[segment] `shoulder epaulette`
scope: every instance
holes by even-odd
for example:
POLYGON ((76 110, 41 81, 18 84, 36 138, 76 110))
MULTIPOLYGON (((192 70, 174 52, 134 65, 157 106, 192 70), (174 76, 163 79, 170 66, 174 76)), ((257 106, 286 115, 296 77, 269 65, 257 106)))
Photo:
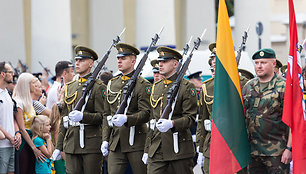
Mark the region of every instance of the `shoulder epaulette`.
POLYGON ((68 85, 69 85, 77 81, 78 80, 75 80, 71 81, 65 84, 68 85))
POLYGON ((211 78, 209 79, 208 79, 201 84, 204 84, 206 83, 209 82, 215 78, 211 78))
POLYGON ((111 79, 110 78, 111 81, 116 79, 120 77, 121 74, 119 74, 117 75, 111 79))
POLYGON ((162 79, 158 80, 158 81, 153 83, 153 85, 154 85, 162 81, 164 79, 162 79))

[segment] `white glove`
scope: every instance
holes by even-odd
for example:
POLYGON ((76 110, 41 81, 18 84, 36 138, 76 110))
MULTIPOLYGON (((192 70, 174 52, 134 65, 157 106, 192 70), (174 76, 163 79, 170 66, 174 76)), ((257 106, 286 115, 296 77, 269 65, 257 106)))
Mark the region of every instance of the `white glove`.
POLYGON ((107 141, 103 141, 102 145, 101 146, 101 151, 104 157, 108 155, 109 151, 108 152, 108 147, 109 143, 107 141))
POLYGON ((192 138, 193 142, 196 142, 196 135, 192 135, 192 138))
POLYGON ((144 164, 148 164, 148 153, 144 153, 142 157, 142 160, 144 164))
POLYGON ((204 165, 204 158, 203 153, 200 152, 198 155, 197 162, 197 164, 201 167, 205 166, 204 165))
POLYGON ((117 114, 113 116, 112 121, 112 122, 115 126, 120 127, 125 123, 127 122, 127 116, 123 114, 117 114))
POLYGON ((71 121, 78 122, 82 120, 83 118, 83 113, 79 111, 75 110, 69 113, 69 118, 71 121))
POLYGON ((55 161, 56 160, 60 160, 61 159, 61 155, 60 152, 62 152, 58 149, 55 149, 51 157, 51 159, 55 161))
POLYGON ((165 119, 159 119, 156 125, 157 129, 161 132, 166 132, 173 127, 173 124, 171 120, 165 119))
POLYGON ((211 121, 207 119, 205 121, 204 119, 204 124, 206 132, 207 131, 211 131, 211 121))

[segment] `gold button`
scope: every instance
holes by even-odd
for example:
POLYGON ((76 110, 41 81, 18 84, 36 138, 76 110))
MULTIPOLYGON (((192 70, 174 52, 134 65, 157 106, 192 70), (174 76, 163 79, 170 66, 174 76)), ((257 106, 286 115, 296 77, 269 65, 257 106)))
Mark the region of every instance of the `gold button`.
POLYGON ((167 85, 165 85, 165 88, 167 88, 167 85))
POLYGON ((122 81, 122 85, 123 84, 126 82, 122 81))

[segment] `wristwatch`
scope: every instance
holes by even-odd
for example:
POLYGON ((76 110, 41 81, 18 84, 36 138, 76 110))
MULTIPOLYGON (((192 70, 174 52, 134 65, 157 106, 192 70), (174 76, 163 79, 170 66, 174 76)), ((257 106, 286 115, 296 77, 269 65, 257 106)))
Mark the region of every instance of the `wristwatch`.
POLYGON ((292 147, 290 147, 286 146, 285 150, 286 149, 290 151, 292 151, 292 147))

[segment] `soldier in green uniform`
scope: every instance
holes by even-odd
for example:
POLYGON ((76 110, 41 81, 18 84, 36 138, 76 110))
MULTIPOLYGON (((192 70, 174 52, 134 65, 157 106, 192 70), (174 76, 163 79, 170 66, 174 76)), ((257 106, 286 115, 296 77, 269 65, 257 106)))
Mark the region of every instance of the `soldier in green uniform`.
POLYGON ((276 65, 275 53, 270 47, 256 51, 252 57, 255 63, 255 70, 257 77, 249 81, 243 88, 242 92, 246 114, 246 122, 251 149, 252 162, 249 166, 249 173, 253 174, 264 173, 289 173, 289 163, 291 160, 291 134, 288 132, 289 128, 282 121, 282 114, 285 85, 285 80, 281 77, 279 77, 275 74, 274 69, 276 65))
POLYGON ((195 154, 190 127, 194 124, 197 111, 197 106, 196 91, 194 85, 185 79, 182 80, 176 102, 173 111, 172 116, 167 119, 160 118, 163 111, 167 103, 167 94, 177 77, 176 69, 178 65, 178 61, 182 58, 182 55, 173 49, 165 47, 159 47, 157 50, 159 54, 158 60, 159 62, 159 71, 165 78, 154 83, 152 89, 150 99, 152 110, 152 118, 157 119, 156 124, 150 124, 150 131, 147 143, 150 143, 145 147, 148 147, 148 173, 153 174, 166 173, 170 170, 173 173, 180 174, 180 173, 184 174, 193 173, 193 157, 195 154))
MULTIPOLYGON (((214 77, 215 69, 216 47, 216 43, 212 43, 208 46, 211 52, 210 58, 208 62, 210 66, 210 68, 212 72, 212 78, 209 79, 203 82, 203 83, 200 95, 200 99, 199 118, 197 130, 197 144, 199 147, 199 151, 198 164, 201 166, 204 173, 207 174, 209 173, 210 148, 211 132, 212 107, 214 96, 213 91, 214 93, 214 77)), ((240 79, 241 86, 243 86, 250 80, 244 76, 246 76, 247 75, 242 76, 241 74, 240 79)), ((240 173, 245 173, 247 169, 243 169, 240 173)))
POLYGON ((126 114, 115 114, 123 99, 123 88, 135 72, 134 67, 136 60, 136 56, 140 53, 138 49, 130 45, 122 43, 118 43, 116 47, 118 51, 117 58, 118 68, 121 73, 113 78, 108 82, 106 95, 107 97, 106 109, 107 111, 104 116, 105 121, 103 127, 103 142, 101 148, 101 150, 104 156, 108 156, 108 169, 109 173, 121 174, 125 172, 129 162, 134 174, 142 174, 146 173, 146 167, 141 160, 144 150, 146 134, 148 129, 146 124, 149 120, 150 114, 150 110, 149 99, 151 91, 151 83, 144 79, 143 77, 139 76, 126 114))
POLYGON ((53 159, 59 159, 61 151, 65 152, 66 162, 66 172, 69 174, 84 174, 101 173, 102 161, 102 156, 100 151, 102 130, 102 124, 104 108, 103 108, 105 100, 102 94, 106 89, 101 80, 96 80, 89 97, 87 103, 83 112, 78 111, 73 109, 82 95, 82 90, 85 83, 91 75, 91 71, 94 61, 98 59, 98 55, 91 49, 83 46, 77 46, 75 49, 76 54, 75 59, 75 70, 80 76, 79 80, 72 81, 65 86, 64 102, 61 106, 61 110, 62 120, 61 120, 56 148, 52 156, 53 159))
POLYGON ((153 68, 152 67, 153 74, 154 82, 156 82, 163 78, 163 77, 159 72, 159 63, 157 59, 155 59, 151 61, 151 64, 153 68))

